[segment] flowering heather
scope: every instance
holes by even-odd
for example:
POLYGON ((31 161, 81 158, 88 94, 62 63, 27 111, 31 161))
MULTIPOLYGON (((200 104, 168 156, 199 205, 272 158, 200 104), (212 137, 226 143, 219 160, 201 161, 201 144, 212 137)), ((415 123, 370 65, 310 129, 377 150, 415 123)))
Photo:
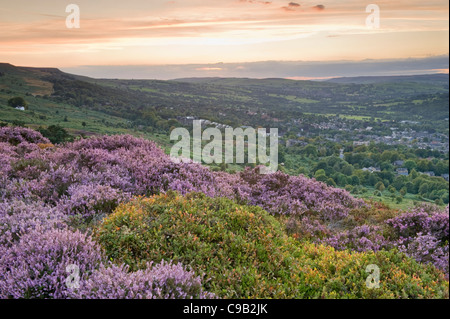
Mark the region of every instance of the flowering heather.
POLYGON ((260 206, 272 213, 294 215, 300 215, 310 212, 316 212, 324 222, 343 218, 347 216, 351 208, 364 206, 364 202, 353 198, 347 191, 330 187, 323 183, 301 176, 292 176, 279 172, 272 174, 264 175, 258 174, 258 169, 247 170, 240 174, 243 182, 239 186, 241 189, 243 183, 247 188, 248 193, 247 198, 250 204, 260 206))
POLYGON ((58 210, 68 215, 80 215, 85 218, 93 217, 97 215, 101 216, 112 212, 117 206, 121 202, 128 200, 131 196, 129 194, 120 192, 120 191, 109 186, 97 185, 92 184, 88 185, 78 185, 74 184, 68 187, 68 195, 63 197, 57 206, 58 210))
POLYGON ((449 231, 449 207, 447 206, 445 210, 440 210, 433 206, 427 205, 422 205, 415 208, 411 212, 406 212, 385 222, 394 229, 396 237, 406 239, 413 237, 419 233, 428 234, 433 236, 437 239, 443 241, 448 241, 449 231))
POLYGON ((377 226, 372 226, 364 225, 353 228, 349 231, 340 232, 330 237, 323 240, 323 242, 339 250, 348 249, 361 252, 366 251, 378 251, 384 248, 389 247, 389 243, 386 239, 381 232, 381 227, 377 226))
POLYGON ((449 267, 448 263, 449 259, 449 207, 447 206, 445 210, 441 210, 429 205, 422 205, 409 212, 404 213, 396 217, 385 222, 392 227, 394 233, 392 237, 393 244, 401 251, 421 262, 426 263, 432 263, 437 267, 444 270, 448 277, 449 267))
POLYGON ((63 221, 63 215, 57 209, 46 206, 42 203, 36 202, 29 204, 19 201, 14 201, 10 202, 0 202, 0 245, 5 245, 9 246, 20 239, 22 235, 36 229, 47 230, 54 228, 58 228, 62 229, 66 227, 65 223, 63 221))
MULTIPOLYGON (((323 183, 301 176, 293 177, 280 172, 268 175, 260 175, 258 168, 246 171, 238 175, 211 172, 208 168, 196 163, 174 163, 155 143, 126 135, 122 136, 106 136, 81 140, 56 148, 41 148, 37 146, 26 153, 20 154, 13 148, 8 149, 8 160, 3 160, 1 169, 8 173, 9 179, 2 195, 3 199, 12 198, 36 198, 55 205, 63 199, 66 204, 71 196, 75 202, 84 197, 73 188, 89 185, 98 185, 107 186, 119 193, 128 193, 134 195, 148 195, 166 192, 172 190, 184 194, 192 192, 202 192, 211 197, 223 196, 263 207, 273 214, 302 214, 308 211, 316 212, 326 221, 345 217, 350 209, 361 206, 362 202, 353 198, 347 191, 329 187, 323 183)), ((44 141, 35 137, 36 142, 44 141)), ((100 200, 94 195, 95 200, 100 200)))
POLYGON ((15 146, 23 142, 26 142, 36 144, 42 143, 43 144, 50 144, 50 142, 47 138, 43 137, 40 133, 34 130, 28 128, 18 127, 0 127, 0 142, 5 142, 11 144, 15 146))
POLYGON ((103 264, 86 280, 80 282, 80 289, 72 291, 70 297, 80 299, 207 299, 214 298, 214 294, 203 292, 200 277, 195 277, 194 272, 185 270, 181 264, 174 264, 163 261, 159 264, 153 265, 149 262, 146 269, 133 272, 129 272, 129 266, 118 266, 111 264, 107 267, 103 264))
POLYGON ((0 259, 0 298, 12 298, 17 299, 21 298, 42 299, 63 298, 67 297, 66 279, 69 275, 66 271, 67 266, 73 264, 78 265, 80 272, 80 276, 86 276, 97 268, 102 260, 101 251, 97 244, 85 235, 78 231, 74 232, 66 229, 62 230, 56 229, 47 230, 37 229, 22 236, 19 242, 8 249, 3 249, 0 259))

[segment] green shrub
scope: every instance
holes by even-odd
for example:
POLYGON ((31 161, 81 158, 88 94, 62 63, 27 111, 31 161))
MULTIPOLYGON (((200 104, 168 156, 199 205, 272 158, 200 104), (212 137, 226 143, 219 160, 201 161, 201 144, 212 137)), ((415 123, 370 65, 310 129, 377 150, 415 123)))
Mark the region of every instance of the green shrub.
POLYGON ((204 288, 223 298, 429 298, 448 297, 448 284, 443 273, 431 266, 425 266, 395 252, 361 253, 345 251, 336 251, 332 248, 307 242, 300 242, 287 235, 281 223, 261 208, 239 205, 228 199, 209 198, 202 194, 191 194, 184 197, 172 193, 148 198, 137 198, 126 204, 122 204, 95 229, 94 235, 109 257, 116 263, 126 262, 133 270, 143 268, 147 261, 171 260, 189 266, 199 275, 204 275, 204 288), (365 283, 369 274, 364 271, 369 264, 377 264, 381 270, 380 289, 368 289, 365 283))
POLYGON ((110 257, 119 262, 124 262, 130 265, 133 270, 143 267, 146 261, 172 260, 192 267, 199 274, 205 274, 209 291, 224 297, 255 297, 280 298, 297 296, 296 287, 300 282, 300 273, 291 270, 298 269, 298 262, 295 258, 300 256, 294 244, 294 240, 287 237, 280 223, 261 208, 238 205, 227 199, 212 199, 200 194, 194 194, 183 197, 172 194, 137 199, 129 204, 119 206, 113 214, 102 223, 96 232, 96 236, 110 257))

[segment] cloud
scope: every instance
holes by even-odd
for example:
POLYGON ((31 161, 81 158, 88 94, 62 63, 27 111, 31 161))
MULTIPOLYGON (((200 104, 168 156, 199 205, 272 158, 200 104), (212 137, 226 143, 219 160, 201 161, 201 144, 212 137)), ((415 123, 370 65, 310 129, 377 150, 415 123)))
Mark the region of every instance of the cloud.
POLYGON ((295 11, 298 7, 299 9, 301 5, 295 2, 290 2, 287 6, 283 6, 282 9, 286 11, 295 11))
POLYGON ((0 60, 23 65, 41 65, 70 66, 96 63, 96 61, 113 64, 145 63, 151 61, 157 64, 168 63, 213 63, 218 59, 227 62, 264 60, 319 59, 350 59, 415 56, 423 56, 448 52, 448 5, 441 5, 445 0, 440 0, 424 3, 418 0, 387 2, 383 5, 383 28, 379 30, 368 29, 364 23, 366 17, 365 6, 355 6, 355 0, 344 0, 331 6, 325 2, 292 0, 216 0, 212 1, 190 0, 164 0, 160 1, 132 0, 122 2, 103 8, 103 1, 77 0, 81 8, 81 29, 66 29, 65 5, 56 0, 31 2, 27 12, 18 5, 24 1, 9 1, 0 11, 0 60))
POLYGON ((250 0, 239 0, 239 2, 244 3, 258 4, 269 5, 273 3, 270 1, 266 1, 250 0))
POLYGON ((321 11, 325 9, 325 6, 320 4, 315 6, 312 8, 318 11, 321 11))
POLYGON ((224 68, 214 67, 201 67, 199 68, 194 69, 197 71, 222 71, 223 69, 224 68))

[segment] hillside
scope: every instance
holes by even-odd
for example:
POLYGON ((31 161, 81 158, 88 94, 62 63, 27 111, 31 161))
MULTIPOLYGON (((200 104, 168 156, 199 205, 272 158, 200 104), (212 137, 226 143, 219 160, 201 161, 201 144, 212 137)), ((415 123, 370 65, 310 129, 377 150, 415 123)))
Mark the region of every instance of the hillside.
POLYGON ((401 212, 353 198, 348 192, 302 176, 290 176, 280 172, 263 176, 255 169, 236 174, 213 172, 198 163, 175 163, 153 142, 127 135, 95 137, 55 146, 38 132, 26 128, 2 127, 0 131, 0 199, 0 298, 52 299, 75 298, 155 298, 159 299, 186 298, 323 298, 363 299, 448 298, 448 243, 449 221, 448 207, 443 210, 429 204, 401 212), (67 284, 67 266, 75 265, 80 273, 79 287, 67 284), (379 279, 366 280, 376 267, 380 273, 379 279))
POLYGON ((172 81, 95 79, 67 74, 56 69, 16 67, 8 64, 0 64, 0 95, 1 119, 7 122, 17 118, 18 113, 7 108, 6 101, 11 97, 18 95, 26 96, 30 101, 30 111, 22 114, 23 122, 34 125, 45 125, 62 122, 64 118, 61 113, 82 119, 77 115, 83 113, 89 128, 81 127, 81 120, 68 126, 73 129, 95 133, 127 130, 131 128, 141 127, 145 131, 164 132, 188 115, 234 126, 246 125, 270 127, 278 126, 283 131, 292 125, 291 120, 306 114, 336 115, 373 118, 384 120, 440 121, 448 117, 448 76, 437 75, 406 77, 340 79, 324 82, 275 79, 235 79, 215 78, 181 79, 172 81), (358 83, 334 83, 333 81, 354 82, 358 83))

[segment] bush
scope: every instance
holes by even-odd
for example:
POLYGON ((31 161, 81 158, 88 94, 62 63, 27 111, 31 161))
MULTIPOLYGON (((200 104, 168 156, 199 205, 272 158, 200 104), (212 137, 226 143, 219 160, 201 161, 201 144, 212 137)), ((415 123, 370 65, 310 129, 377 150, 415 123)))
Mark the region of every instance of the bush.
POLYGON ((108 256, 119 262, 126 262, 134 270, 141 268, 149 261, 171 260, 191 266, 198 275, 205 275, 205 289, 223 297, 286 297, 295 295, 295 285, 299 280, 298 274, 292 274, 289 268, 295 266, 294 251, 289 252, 281 247, 292 245, 284 234, 281 225, 266 212, 259 208, 238 205, 229 200, 208 198, 201 194, 194 194, 184 198, 173 194, 137 199, 129 204, 120 206, 96 231, 96 237, 106 251, 108 256), (285 288, 280 282, 286 283, 285 288))
POLYGON ((126 193, 123 193, 109 186, 97 185, 78 185, 74 184, 68 187, 68 195, 62 198, 58 205, 59 210, 68 215, 79 215, 84 219, 101 218, 110 213, 117 207, 119 203, 128 200, 130 195, 126 193))
POLYGON ((193 271, 186 271, 181 264, 175 265, 164 261, 156 265, 148 264, 145 270, 140 270, 136 272, 129 272, 129 267, 124 265, 118 266, 112 264, 107 267, 102 264, 88 279, 80 283, 80 288, 71 292, 69 297, 80 299, 189 299, 194 298, 199 299, 214 298, 214 295, 203 291, 201 285, 201 281, 199 277, 195 277, 193 271))
POLYGON ((437 267, 441 269, 448 275, 449 269, 448 265, 449 251, 449 215, 448 206, 444 211, 435 206, 422 204, 409 212, 405 212, 394 218, 387 220, 386 224, 390 226, 392 230, 390 239, 399 250, 414 258, 418 261, 424 263, 432 263, 437 267))
POLYGON ((53 229, 48 231, 37 229, 27 234, 23 235, 17 244, 3 251, 0 257, 0 298, 29 299, 41 299, 66 298, 69 290, 66 284, 66 279, 69 275, 65 269, 72 264, 79 266, 80 276, 87 276, 98 267, 102 259, 101 252, 98 246, 88 237, 79 232, 72 232, 68 230, 53 229))
POLYGON ((2 127, 0 130, 0 142, 5 142, 16 146, 22 142, 35 143, 33 144, 42 143, 46 144, 51 142, 47 138, 43 137, 40 133, 31 129, 20 127, 2 127))
POLYGON ((23 108, 28 109, 28 103, 21 97, 14 97, 8 100, 8 105, 15 108, 18 107, 25 107, 23 108))
POLYGON ((44 136, 50 140, 53 144, 57 144, 65 142, 69 142, 74 140, 74 137, 67 132, 64 128, 58 125, 52 125, 45 129, 41 128, 39 128, 39 132, 44 136))
POLYGON ((184 197, 171 193, 147 198, 138 198, 127 204, 119 206, 95 231, 95 237, 106 251, 107 255, 117 263, 125 262, 134 270, 145 268, 148 261, 172 260, 191 267, 197 275, 204 276, 203 285, 204 289, 224 298, 402 298, 406 297, 421 298, 435 298, 448 296, 448 284, 443 273, 431 265, 420 265, 412 259, 396 252, 362 252, 336 251, 332 248, 307 242, 299 242, 287 236, 282 226, 276 219, 260 208, 239 205, 227 199, 206 197, 200 194, 190 194, 184 197), (365 269, 368 264, 377 264, 382 272, 381 289, 370 289, 365 286, 367 275, 365 269))
POLYGON ((12 201, 0 203, 0 245, 11 246, 20 240, 21 236, 37 229, 45 230, 49 230, 53 228, 58 228, 63 229, 67 227, 63 221, 63 215, 59 213, 56 209, 47 206, 42 203, 36 202, 29 204, 19 201, 12 201))

